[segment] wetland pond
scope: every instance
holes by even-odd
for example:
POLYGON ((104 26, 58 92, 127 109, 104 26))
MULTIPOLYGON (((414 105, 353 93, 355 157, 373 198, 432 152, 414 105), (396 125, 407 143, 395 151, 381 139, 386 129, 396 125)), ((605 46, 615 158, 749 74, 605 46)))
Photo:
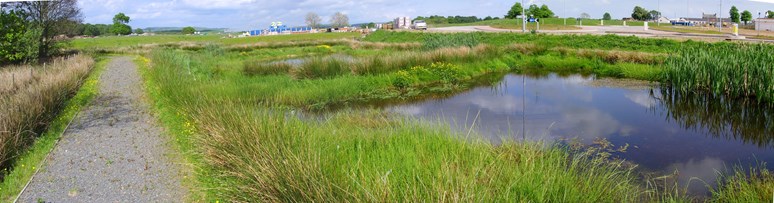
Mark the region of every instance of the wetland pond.
POLYGON ((707 184, 714 187, 718 172, 732 169, 735 165, 746 167, 774 162, 774 125, 772 121, 772 108, 754 101, 729 100, 720 96, 673 93, 646 82, 612 79, 597 79, 592 76, 569 75, 565 76, 551 74, 539 76, 508 75, 501 81, 492 86, 475 88, 461 93, 446 97, 381 106, 387 111, 425 120, 445 122, 456 129, 466 132, 472 125, 478 134, 495 143, 505 140, 538 140, 550 142, 572 140, 588 145, 599 139, 604 139, 617 146, 629 145, 628 150, 613 155, 638 165, 639 169, 665 175, 679 171, 680 188, 688 188, 692 194, 708 194, 707 184), (690 181, 694 177, 705 181, 690 181))

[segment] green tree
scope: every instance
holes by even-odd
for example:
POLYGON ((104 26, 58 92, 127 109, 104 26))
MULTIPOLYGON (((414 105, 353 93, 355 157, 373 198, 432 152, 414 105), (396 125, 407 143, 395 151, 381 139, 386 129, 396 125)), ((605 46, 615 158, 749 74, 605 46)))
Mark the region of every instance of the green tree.
POLYGON ((25 20, 24 13, 19 11, 12 10, 8 12, 4 10, 0 10, 0 65, 20 61, 24 59, 25 57, 24 53, 20 51, 28 24, 25 20))
POLYGON ((488 16, 483 19, 485 21, 491 20, 494 19, 490 16, 488 16))
POLYGON ((742 12, 741 16, 741 20, 746 24, 752 21, 753 17, 753 15, 750 11, 746 10, 742 12))
POLYGON ((732 8, 730 10, 730 17, 732 21, 732 22, 736 23, 740 23, 740 14, 738 8, 734 6, 732 6, 732 8))
POLYGON ((527 16, 535 17, 539 17, 542 16, 542 11, 538 5, 533 4, 531 5, 530 5, 526 12, 527 16))
POLYGON ((135 29, 134 33, 137 34, 144 34, 144 30, 139 28, 138 28, 136 29, 135 29))
POLYGON ((194 34, 196 32, 195 28, 194 28, 190 26, 186 27, 185 26, 182 30, 182 34, 194 34))
POLYGON ((637 20, 644 21, 648 20, 649 16, 649 11, 646 9, 642 7, 638 6, 636 6, 633 11, 632 16, 633 19, 637 20))
POLYGON ((132 33, 132 31, 131 26, 130 26, 126 24, 130 22, 130 17, 127 16, 123 13, 119 13, 114 16, 113 20, 113 24, 111 28, 110 27, 110 32, 116 35, 127 35, 132 33))
POLYGON ((657 20, 661 17, 661 13, 660 12, 655 10, 651 10, 649 13, 648 11, 647 18, 645 19, 650 20, 657 20))
POLYGON ((767 12, 767 18, 774 18, 774 11, 770 10, 768 11, 767 12))
POLYGON ((606 12, 603 16, 603 18, 601 19, 606 20, 612 20, 612 18, 611 14, 606 12))
POLYGON ((27 50, 33 46, 39 50, 35 51, 39 61, 46 59, 54 52, 60 50, 58 46, 62 40, 54 38, 58 35, 70 33, 74 26, 81 22, 81 13, 76 0, 60 0, 56 1, 28 1, 12 3, 8 6, 14 7, 14 10, 21 11, 26 14, 26 19, 31 25, 25 35, 28 37, 36 38, 36 42, 27 42, 31 45, 26 45, 27 50))
POLYGON ((522 15, 523 7, 521 3, 515 3, 508 12, 506 16, 504 17, 507 19, 515 19, 522 15))
POLYGON ((83 35, 90 36, 97 36, 101 35, 101 32, 97 25, 87 24, 84 25, 84 30, 83 35))
POLYGON ((554 17, 555 14, 552 10, 551 11, 547 5, 543 4, 540 8, 541 12, 541 15, 537 17, 542 18, 549 18, 554 17))

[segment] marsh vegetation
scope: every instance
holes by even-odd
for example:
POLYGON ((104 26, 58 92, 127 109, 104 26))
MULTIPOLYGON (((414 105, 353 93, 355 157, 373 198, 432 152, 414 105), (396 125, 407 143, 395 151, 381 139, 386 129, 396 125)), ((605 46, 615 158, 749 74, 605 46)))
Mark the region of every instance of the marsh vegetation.
MULTIPOLYGON (((487 84, 496 83, 507 73, 541 73, 580 74, 671 82, 664 70, 675 55, 666 54, 687 47, 723 45, 611 36, 546 36, 473 33, 447 35, 453 38, 470 39, 458 44, 435 34, 378 32, 367 37, 364 41, 387 44, 380 46, 353 46, 349 43, 331 44, 306 42, 300 47, 273 45, 262 45, 238 49, 220 48, 186 49, 158 48, 139 60, 145 67, 145 77, 164 122, 187 150, 198 153, 200 180, 207 190, 207 198, 237 201, 303 201, 326 200, 351 201, 400 201, 423 200, 446 201, 475 201, 520 200, 569 202, 688 201, 692 199, 683 186, 656 183, 638 176, 631 164, 602 155, 618 149, 602 142, 577 152, 560 145, 509 140, 497 144, 481 139, 477 131, 458 131, 437 122, 407 118, 377 109, 363 111, 344 108, 388 101, 406 102, 413 98, 425 98, 465 91, 487 80, 487 84), (320 119, 305 119, 305 110, 325 110, 333 107, 340 109, 320 119), (422 46, 387 45, 398 41, 422 46)), ((730 189, 724 185, 734 184, 737 179, 730 178, 712 194, 719 196, 730 189)), ((752 185, 766 185, 766 178, 745 179, 752 185)), ((701 90, 686 88, 687 93, 701 90)))

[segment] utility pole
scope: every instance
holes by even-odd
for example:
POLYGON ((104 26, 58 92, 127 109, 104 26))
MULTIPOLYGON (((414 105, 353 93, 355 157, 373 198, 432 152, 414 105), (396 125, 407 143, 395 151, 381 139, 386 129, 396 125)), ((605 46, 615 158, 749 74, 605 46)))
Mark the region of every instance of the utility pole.
POLYGON ((718 26, 719 32, 722 32, 722 25, 723 27, 722 20, 722 14, 723 10, 722 9, 722 4, 723 6, 722 0, 720 0, 720 6, 718 16, 718 26))
POLYGON ((526 20, 525 16, 526 17, 524 0, 521 1, 522 7, 522 32, 525 33, 526 33, 526 20))
POLYGON ((565 0, 562 1, 563 7, 563 12, 564 24, 566 27, 567 23, 566 21, 567 21, 566 7, 565 0))
POLYGON ((657 17, 658 16, 656 20, 657 22, 657 26, 660 26, 660 18, 662 14, 660 13, 662 13, 660 5, 661 5, 660 2, 660 0, 658 2, 658 13, 657 17))

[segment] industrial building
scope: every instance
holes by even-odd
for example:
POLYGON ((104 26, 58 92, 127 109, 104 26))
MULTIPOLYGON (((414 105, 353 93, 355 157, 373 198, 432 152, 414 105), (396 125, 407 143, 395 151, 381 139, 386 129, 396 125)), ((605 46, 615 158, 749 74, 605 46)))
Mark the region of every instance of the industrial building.
POLYGON ((396 18, 393 23, 393 29, 410 29, 412 24, 411 19, 408 17, 398 17, 400 18, 396 18))
POLYGON ((774 19, 766 18, 759 18, 754 21, 755 25, 755 30, 762 31, 774 31, 774 19))

